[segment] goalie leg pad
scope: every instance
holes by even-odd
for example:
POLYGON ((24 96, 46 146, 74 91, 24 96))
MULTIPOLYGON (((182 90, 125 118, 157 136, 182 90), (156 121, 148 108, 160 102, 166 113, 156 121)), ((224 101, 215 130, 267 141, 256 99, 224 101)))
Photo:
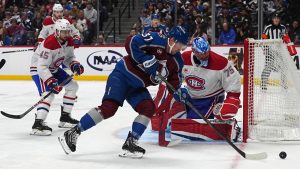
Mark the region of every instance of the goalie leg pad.
MULTIPOLYGON (((205 121, 201 119, 172 119, 171 132, 171 136, 172 140, 175 139, 180 139, 198 141, 207 141, 220 140, 224 140, 208 125, 207 125, 205 121)), ((232 140, 235 140, 237 136, 236 124, 236 120, 218 121, 220 120, 210 120, 214 126, 218 129, 228 138, 232 140)))

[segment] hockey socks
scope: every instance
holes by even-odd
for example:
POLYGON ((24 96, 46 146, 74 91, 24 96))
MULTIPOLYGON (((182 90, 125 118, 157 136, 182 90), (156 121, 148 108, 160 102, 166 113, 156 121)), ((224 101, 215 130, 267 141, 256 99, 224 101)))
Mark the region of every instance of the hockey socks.
POLYGON ((93 108, 81 118, 79 123, 78 125, 82 132, 83 131, 87 130, 89 129, 97 124, 103 120, 103 118, 100 112, 98 111, 101 111, 97 108, 93 108))
POLYGON ((151 119, 143 115, 138 115, 135 119, 132 125, 132 136, 137 139, 139 139, 144 132, 147 127, 150 120, 151 119))

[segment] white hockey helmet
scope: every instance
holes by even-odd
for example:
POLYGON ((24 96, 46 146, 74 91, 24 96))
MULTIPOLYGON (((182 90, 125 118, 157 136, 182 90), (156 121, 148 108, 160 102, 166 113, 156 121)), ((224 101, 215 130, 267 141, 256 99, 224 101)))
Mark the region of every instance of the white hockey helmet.
POLYGON ((63 6, 59 3, 55 3, 53 6, 52 10, 55 11, 63 11, 64 10, 63 6))
POLYGON ((58 37, 59 35, 60 37, 60 33, 62 30, 71 31, 71 25, 69 21, 65 19, 60 19, 55 22, 55 26, 54 29, 55 27, 55 31, 58 37))

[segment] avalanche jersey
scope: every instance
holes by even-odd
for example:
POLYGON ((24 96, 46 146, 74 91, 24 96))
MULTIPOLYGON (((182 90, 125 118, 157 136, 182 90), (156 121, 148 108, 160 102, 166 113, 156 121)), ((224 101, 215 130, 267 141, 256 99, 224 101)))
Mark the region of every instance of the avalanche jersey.
MULTIPOLYGON (((54 28, 55 22, 53 18, 54 17, 48 17, 43 20, 43 27, 38 37, 38 42, 42 42, 43 40, 47 38, 47 37, 55 32, 54 28)), ((71 30, 72 30, 71 33, 71 37, 75 38, 76 37, 80 38, 80 34, 78 30, 76 29, 72 23, 73 23, 71 19, 64 17, 64 19, 68 20, 70 22, 71 30)))
POLYGON ((30 71, 32 75, 34 75, 38 74, 40 78, 44 81, 45 81, 51 77, 52 77, 52 73, 55 73, 61 64, 68 65, 73 61, 75 61, 74 48, 72 38, 68 38, 68 40, 63 44, 60 43, 53 34, 52 34, 43 41, 37 48, 32 57, 30 71))
POLYGON ((160 32, 158 33, 165 34, 166 36, 167 30, 167 29, 165 25, 160 24, 158 27, 153 27, 150 25, 145 26, 142 33, 145 34, 145 33, 154 32, 160 32))
POLYGON ((151 32, 149 33, 136 35, 132 37, 127 38, 127 40, 125 44, 125 48, 128 54, 127 56, 123 57, 123 59, 118 62, 115 69, 120 71, 122 73, 131 81, 133 86, 138 87, 146 87, 152 85, 157 85, 158 83, 153 80, 145 71, 142 63, 153 58, 153 56, 163 65, 167 73, 166 77, 169 82, 176 88, 180 86, 182 81, 181 73, 183 65, 183 61, 180 52, 176 53, 175 55, 171 55, 167 53, 166 49, 167 43, 167 38, 165 35, 155 32, 151 32))
POLYGON ((208 65, 205 67, 200 66, 195 63, 196 56, 193 55, 192 51, 188 51, 183 53, 184 66, 182 72, 191 98, 206 98, 214 96, 223 95, 225 91, 228 92, 240 93, 241 86, 240 81, 240 75, 231 62, 230 62, 225 58, 211 51, 210 50, 210 55, 208 61, 208 65))

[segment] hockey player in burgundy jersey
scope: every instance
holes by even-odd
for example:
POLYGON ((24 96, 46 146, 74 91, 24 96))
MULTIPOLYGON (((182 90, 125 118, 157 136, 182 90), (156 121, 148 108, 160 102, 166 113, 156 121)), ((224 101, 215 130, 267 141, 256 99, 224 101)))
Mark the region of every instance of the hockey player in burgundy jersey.
POLYGON ((66 17, 63 17, 63 10, 64 10, 62 5, 58 3, 55 3, 53 7, 53 12, 52 17, 46 17, 43 21, 43 26, 38 37, 38 44, 39 44, 50 35, 54 33, 54 28, 55 22, 59 19, 65 19, 69 21, 70 23, 71 32, 70 34, 73 39, 73 43, 75 48, 77 48, 80 46, 81 42, 80 38, 80 34, 79 32, 72 23, 73 23, 72 20, 66 17))
POLYGON ((94 126, 98 123, 113 116, 116 112, 119 106, 123 105, 125 99, 139 115, 133 120, 132 129, 129 133, 127 138, 122 148, 123 152, 118 156, 125 157, 141 158, 146 151, 138 145, 138 141, 144 132, 155 110, 155 106, 152 99, 151 95, 146 87, 160 83, 160 79, 156 76, 158 72, 167 79, 170 83, 177 88, 180 88, 181 84, 181 73, 183 62, 180 51, 184 49, 188 41, 188 36, 186 31, 182 27, 178 26, 172 29, 167 36, 156 32, 151 32, 146 34, 134 36, 126 42, 125 47, 128 53, 129 54, 117 63, 115 68, 109 76, 106 87, 106 90, 101 105, 90 110, 81 118, 79 124, 70 130, 66 131, 63 136, 59 138, 60 143, 67 154, 76 150, 76 144, 78 136, 83 132, 94 126))
MULTIPOLYGON (((54 92, 42 102, 39 103, 34 124, 32 127, 32 131, 31 134, 36 135, 51 135, 52 129, 45 124, 45 121, 55 94, 57 94, 61 91, 63 87, 58 85, 70 76, 63 69, 59 68, 62 63, 70 67, 71 71, 77 73, 77 75, 81 75, 84 70, 83 66, 75 60, 74 51, 74 46, 72 38, 70 36, 71 29, 68 21, 64 19, 56 20, 55 27, 55 33, 47 37, 38 47, 34 53, 32 57, 31 65, 30 70, 32 77, 38 89, 40 96, 45 96, 51 89, 54 92)), ((68 127, 68 128, 73 127, 79 122, 71 117, 70 114, 72 110, 78 88, 77 82, 71 79, 70 81, 66 82, 64 86, 65 92, 63 99, 63 103, 59 126, 63 128, 68 127)))

